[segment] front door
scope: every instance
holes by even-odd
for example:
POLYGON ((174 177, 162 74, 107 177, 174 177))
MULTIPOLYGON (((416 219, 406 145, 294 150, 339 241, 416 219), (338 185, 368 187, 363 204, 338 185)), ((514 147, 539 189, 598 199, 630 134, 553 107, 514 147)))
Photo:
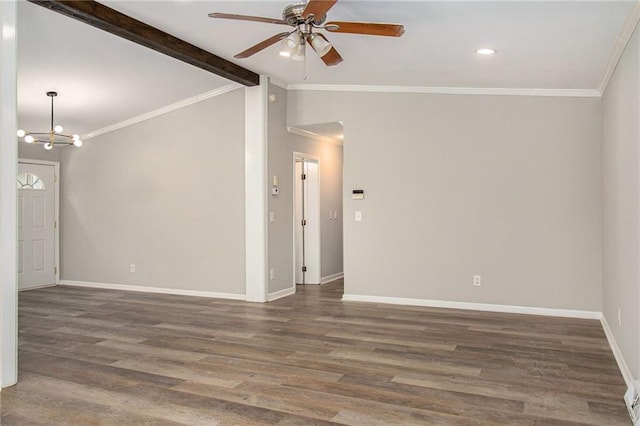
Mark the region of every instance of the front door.
POLYGON ((55 170, 53 165, 19 163, 17 180, 18 190, 18 268, 19 290, 56 284, 55 255, 55 170))

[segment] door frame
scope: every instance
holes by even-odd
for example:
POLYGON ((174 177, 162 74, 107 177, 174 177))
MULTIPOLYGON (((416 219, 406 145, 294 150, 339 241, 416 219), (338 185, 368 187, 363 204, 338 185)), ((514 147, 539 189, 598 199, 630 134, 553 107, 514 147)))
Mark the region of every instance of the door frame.
POLYGON ((293 275, 292 280, 292 285, 295 291, 297 285, 296 280, 296 223, 296 165, 296 158, 301 158, 316 162, 318 166, 318 186, 317 190, 318 196, 318 232, 319 236, 317 244, 318 244, 318 253, 317 260, 318 264, 320 281, 318 285, 322 284, 322 269, 322 215, 322 197, 321 186, 322 182, 321 175, 322 171, 321 164, 321 157, 301 152, 295 151, 294 150, 292 160, 293 169, 292 173, 293 177, 292 194, 293 199, 292 206, 292 230, 293 228, 292 245, 293 249, 292 268, 293 275))
MULTIPOLYGON (((60 271, 59 240, 60 242, 59 233, 60 226, 59 213, 59 203, 60 163, 56 161, 38 160, 18 158, 18 163, 38 165, 53 166, 54 168, 54 220, 56 225, 54 228, 54 256, 55 278, 55 285, 59 285, 60 279, 60 271)), ((31 289, 23 289, 27 291, 31 289)))

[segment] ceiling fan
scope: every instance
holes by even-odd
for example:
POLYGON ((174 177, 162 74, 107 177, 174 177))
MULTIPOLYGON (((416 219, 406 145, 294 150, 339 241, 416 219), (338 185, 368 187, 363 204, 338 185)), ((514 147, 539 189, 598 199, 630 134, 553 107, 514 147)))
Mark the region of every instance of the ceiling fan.
POLYGON ((326 14, 338 0, 310 0, 306 2, 301 2, 287 5, 282 12, 282 19, 223 13, 210 13, 208 17, 285 25, 293 27, 292 31, 280 32, 233 56, 240 59, 249 57, 282 40, 282 49, 280 54, 298 60, 304 59, 305 45, 309 44, 327 66, 337 65, 343 60, 341 56, 324 35, 317 30, 324 30, 329 32, 398 37, 406 31, 403 25, 397 24, 358 22, 326 21, 326 14))

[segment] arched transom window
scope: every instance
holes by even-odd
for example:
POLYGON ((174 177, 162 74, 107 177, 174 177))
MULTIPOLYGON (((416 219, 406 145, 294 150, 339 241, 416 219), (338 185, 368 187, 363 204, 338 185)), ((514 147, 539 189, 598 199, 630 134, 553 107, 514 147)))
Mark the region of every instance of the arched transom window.
POLYGON ((23 173, 17 176, 17 188, 20 189, 45 190, 45 185, 43 181, 36 175, 31 173, 23 173))

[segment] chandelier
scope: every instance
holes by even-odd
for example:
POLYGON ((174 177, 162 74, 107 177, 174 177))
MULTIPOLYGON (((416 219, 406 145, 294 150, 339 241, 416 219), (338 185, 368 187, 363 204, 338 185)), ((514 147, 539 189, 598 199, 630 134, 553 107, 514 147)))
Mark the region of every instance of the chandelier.
POLYGON ((60 125, 54 125, 54 98, 58 93, 54 91, 50 91, 45 94, 51 98, 51 113, 50 130, 47 132, 28 132, 22 129, 17 131, 17 136, 24 139, 22 140, 26 143, 42 143, 45 150, 50 150, 55 146, 71 146, 80 147, 83 143, 78 134, 69 135, 63 134, 63 127, 60 125))

